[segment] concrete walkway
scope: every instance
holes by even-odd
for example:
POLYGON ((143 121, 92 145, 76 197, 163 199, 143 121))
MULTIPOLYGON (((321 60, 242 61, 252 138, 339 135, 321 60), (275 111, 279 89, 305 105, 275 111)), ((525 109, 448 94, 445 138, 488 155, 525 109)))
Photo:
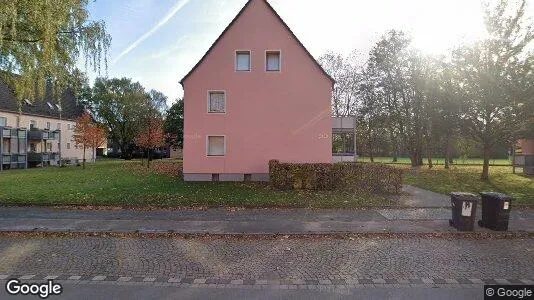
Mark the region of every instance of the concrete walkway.
MULTIPOLYGON (((288 209, 281 210, 253 209, 232 211, 223 209, 195 210, 191 209, 167 211, 163 210, 149 211, 109 210, 73 210, 33 207, 1 207, 0 212, 0 231, 60 231, 83 232, 165 232, 227 234, 267 234, 271 233, 292 234, 319 233, 421 233, 454 232, 453 228, 449 227, 450 210, 445 208, 383 209, 355 210, 322 210, 288 209)), ((534 232, 534 210, 524 210, 522 211, 512 211, 509 229, 513 231, 525 231, 534 232)), ((474 231, 488 231, 487 229, 476 227, 474 231)))

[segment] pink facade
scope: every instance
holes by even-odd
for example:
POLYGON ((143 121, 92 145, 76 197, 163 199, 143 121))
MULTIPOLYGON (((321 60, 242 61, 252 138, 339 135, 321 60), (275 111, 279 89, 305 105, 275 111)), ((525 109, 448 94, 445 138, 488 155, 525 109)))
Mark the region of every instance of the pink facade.
POLYGON ((219 180, 243 180, 244 174, 252 174, 252 180, 267 179, 269 160, 276 159, 286 162, 332 162, 331 92, 333 81, 316 62, 265 0, 251 0, 247 4, 199 63, 182 81, 185 102, 184 147, 184 172, 186 180, 212 180, 212 174, 220 174, 219 180), (209 91, 225 92, 225 113, 208 113, 209 91), (224 136, 225 142, 224 156, 208 156, 208 136, 224 136), (280 71, 266 71, 266 54, 270 51, 280 51, 280 71), (236 51, 250 52, 250 71, 236 71, 236 51))

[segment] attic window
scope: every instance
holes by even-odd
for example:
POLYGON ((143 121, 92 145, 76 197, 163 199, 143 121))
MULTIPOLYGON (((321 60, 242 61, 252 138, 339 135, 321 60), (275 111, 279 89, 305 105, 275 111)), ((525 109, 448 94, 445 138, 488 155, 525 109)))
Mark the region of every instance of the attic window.
POLYGON ((281 55, 280 51, 267 51, 266 54, 266 71, 271 72, 277 72, 281 70, 281 58, 280 60, 281 55))
POLYGON ((49 102, 47 102, 48 107, 53 110, 54 108, 54 106, 49 102))

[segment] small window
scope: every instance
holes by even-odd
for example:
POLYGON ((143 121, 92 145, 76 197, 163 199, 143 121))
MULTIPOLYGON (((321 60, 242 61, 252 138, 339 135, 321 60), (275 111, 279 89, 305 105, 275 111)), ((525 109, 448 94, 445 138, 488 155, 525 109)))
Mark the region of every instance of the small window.
POLYGON ((69 143, 66 144, 66 149, 70 149, 71 148, 71 144, 69 143))
POLYGON ((51 126, 50 122, 46 122, 46 129, 50 129, 51 127, 51 126))
POLYGON ((226 149, 225 141, 225 137, 223 136, 208 136, 207 143, 208 141, 207 150, 207 155, 210 156, 224 156, 225 154, 225 147, 226 149))
POLYGON ((208 101, 208 112, 211 113, 225 113, 226 111, 226 97, 225 92, 209 92, 208 101))
POLYGON ((35 152, 38 150, 36 150, 37 148, 35 143, 31 143, 30 146, 30 152, 35 152))
POLYGON ((47 152, 52 152, 52 143, 47 143, 47 147, 45 148, 47 148, 47 152))
POLYGON ((219 174, 212 174, 212 181, 215 182, 219 182, 220 180, 219 174))
POLYGON ((37 128, 37 122, 34 120, 30 120, 30 129, 37 128))
POLYGON ((236 71, 250 71, 251 69, 251 56, 250 51, 236 51, 236 71))
POLYGON ((57 123, 57 130, 61 130, 61 123, 57 123))
POLYGON ((7 126, 7 118, 5 117, 0 117, 0 127, 3 127, 7 126))
POLYGON ((275 72, 276 71, 280 71, 281 69, 280 51, 267 51, 266 54, 266 71, 271 71, 275 72))
POLYGON ((69 124, 67 124, 67 129, 70 130, 71 129, 71 125, 69 124))

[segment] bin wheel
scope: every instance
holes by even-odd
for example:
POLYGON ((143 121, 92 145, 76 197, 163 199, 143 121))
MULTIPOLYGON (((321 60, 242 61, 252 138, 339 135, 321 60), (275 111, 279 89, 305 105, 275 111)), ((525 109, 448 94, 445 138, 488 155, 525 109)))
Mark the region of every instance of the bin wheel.
POLYGON ((478 223, 479 227, 484 227, 484 224, 482 220, 479 220, 478 223))
POLYGON ((454 224, 453 225, 453 220, 449 219, 449 226, 453 226, 454 224))

